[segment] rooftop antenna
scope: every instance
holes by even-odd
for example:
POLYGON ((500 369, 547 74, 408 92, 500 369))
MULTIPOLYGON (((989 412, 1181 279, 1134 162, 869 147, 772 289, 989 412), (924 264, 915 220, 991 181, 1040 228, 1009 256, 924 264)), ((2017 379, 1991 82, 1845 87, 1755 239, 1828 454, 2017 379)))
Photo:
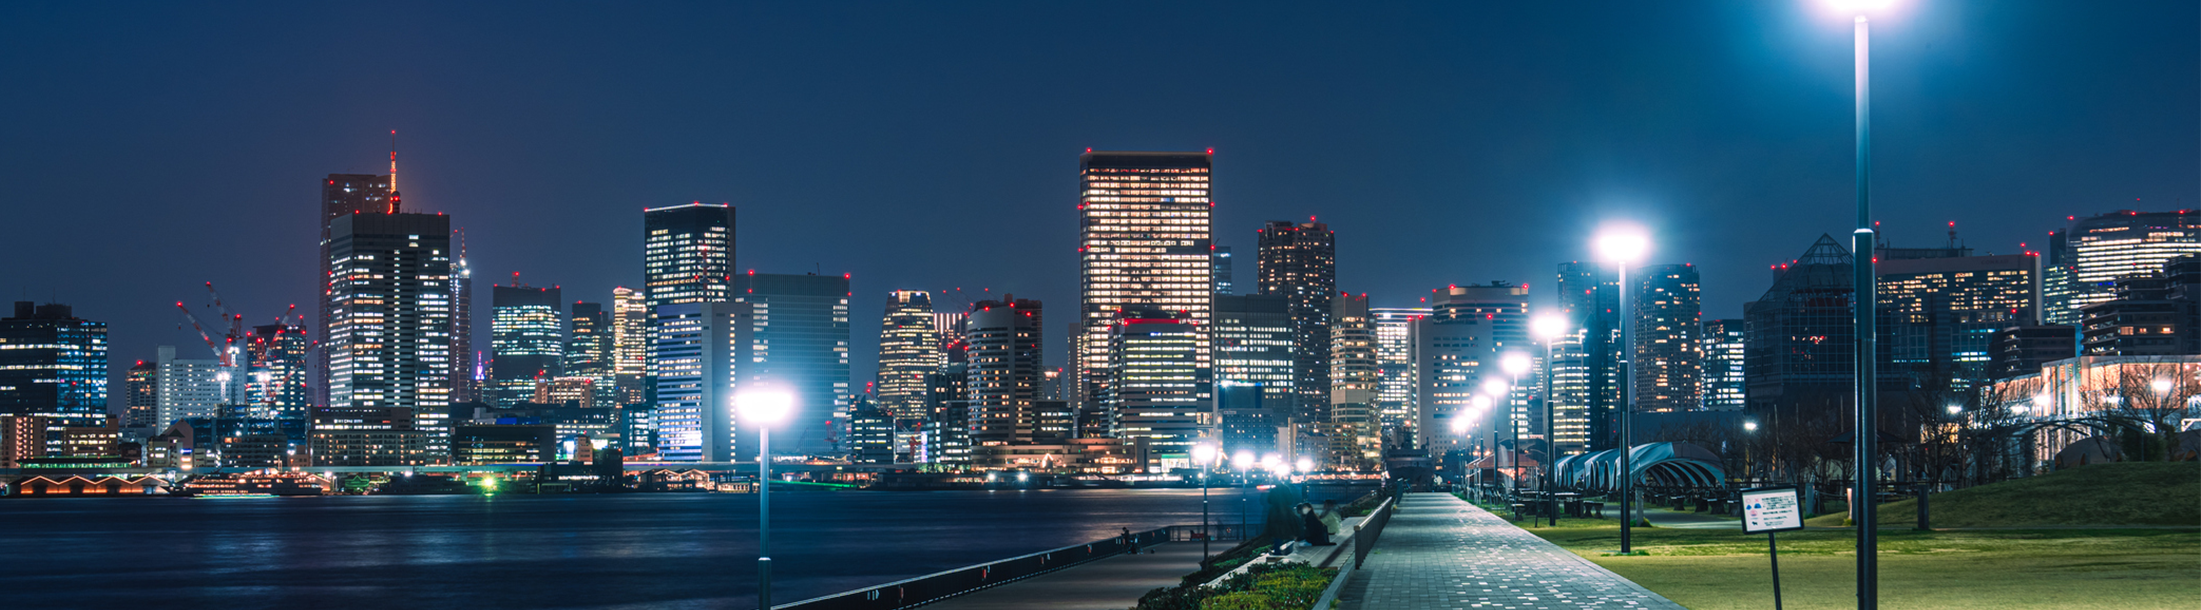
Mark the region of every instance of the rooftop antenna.
POLYGON ((1954 221, 1948 221, 1948 248, 1953 250, 1959 248, 1959 243, 1954 221))
POLYGON ((399 206, 399 192, 397 180, 397 135, 395 130, 391 130, 390 170, 390 180, 389 184, 390 194, 389 213, 394 214, 398 212, 399 206))

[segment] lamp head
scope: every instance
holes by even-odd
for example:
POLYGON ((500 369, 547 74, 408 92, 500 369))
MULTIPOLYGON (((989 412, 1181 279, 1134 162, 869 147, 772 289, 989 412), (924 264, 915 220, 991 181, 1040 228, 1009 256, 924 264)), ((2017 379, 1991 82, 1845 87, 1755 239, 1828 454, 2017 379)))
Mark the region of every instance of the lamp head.
POLYGON ((1505 354, 1501 361, 1501 368, 1508 374, 1517 376, 1526 373, 1530 367, 1530 359, 1527 355, 1517 352, 1505 354))
POLYGON ((1744 424, 1744 430, 1753 432, 1758 429, 1758 424, 1754 421, 1745 421, 1744 424))
POLYGON ((1639 261, 1646 255, 1650 247, 1649 239, 1642 230, 1631 227, 1613 227, 1605 230, 1597 237, 1595 245, 1599 256, 1607 261, 1624 264, 1639 261))
POLYGON ((739 394, 734 398, 737 411, 743 420, 768 425, 783 421, 790 413, 794 406, 794 396, 783 391, 765 390, 754 390, 739 394))
POLYGON ((2151 383, 2151 388, 2157 395, 2169 393, 2173 387, 2172 381, 2164 378, 2156 378, 2151 383))
POLYGON ((1545 315, 1534 318, 1531 322, 1531 329, 1533 334, 1540 339, 1547 341, 1566 335, 1568 326, 1566 319, 1557 315, 1545 315))
POLYGON ((1241 450, 1232 455, 1232 461, 1241 468, 1248 468, 1254 465, 1255 461, 1255 457, 1253 452, 1246 450, 1241 450))
POLYGON ((1301 473, 1312 472, 1314 465, 1313 459, 1306 457, 1299 457, 1295 464, 1296 470, 1301 473))
POLYGON ((1464 413, 1457 413, 1452 419, 1451 425, 1452 431, 1456 434, 1465 434, 1470 427, 1472 418, 1464 413))
POLYGON ((1191 451, 1193 462, 1199 465, 1205 466, 1213 462, 1217 456, 1218 452, 1217 447, 1211 444, 1202 443, 1194 446, 1191 451))
POLYGON ((1508 393, 1510 389, 1507 383, 1499 379, 1494 378, 1483 381, 1482 388, 1484 393, 1494 398, 1503 397, 1508 393))
POLYGON ((1946 407, 1947 411, 1950 415, 1956 415, 1962 413, 1962 405, 1952 404, 1946 407))
POLYGON ((1834 10, 1849 14, 1864 14, 1888 8, 1894 4, 1893 0, 1822 0, 1823 4, 1834 10))

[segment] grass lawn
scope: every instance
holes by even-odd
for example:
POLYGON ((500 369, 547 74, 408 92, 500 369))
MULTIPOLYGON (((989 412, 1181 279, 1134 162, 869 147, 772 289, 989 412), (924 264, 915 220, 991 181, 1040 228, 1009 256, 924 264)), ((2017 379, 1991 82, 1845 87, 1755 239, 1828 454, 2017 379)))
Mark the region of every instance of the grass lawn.
MULTIPOLYGON (((2053 473, 1932 495, 1929 501, 1932 525, 1936 528, 2097 525, 2174 525, 2201 526, 2201 462, 2129 462, 2087 465, 2053 473)), ((1907 526, 1916 524, 1916 500, 1903 500, 1879 505, 1878 520, 1883 526, 1907 526)), ((1839 512, 1806 520, 1812 526, 1841 526, 1847 514, 1839 512)))

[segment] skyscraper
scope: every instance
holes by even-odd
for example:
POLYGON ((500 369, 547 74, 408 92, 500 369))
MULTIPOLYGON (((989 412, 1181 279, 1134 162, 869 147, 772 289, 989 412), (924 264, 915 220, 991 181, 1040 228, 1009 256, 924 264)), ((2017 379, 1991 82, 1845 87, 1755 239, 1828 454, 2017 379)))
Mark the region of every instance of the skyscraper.
POLYGON ((1195 152, 1088 152, 1081 156, 1081 299, 1079 316, 1081 341, 1074 353, 1080 405, 1105 402, 1098 398, 1113 393, 1106 386, 1118 373, 1110 357, 1120 311, 1138 308, 1155 308, 1180 313, 1192 334, 1196 375, 1205 375, 1210 365, 1206 334, 1214 290, 1212 233, 1211 154, 1195 152))
POLYGON ((1745 339, 1744 321, 1740 319, 1717 319, 1705 321, 1703 335, 1704 355, 1702 367, 1704 387, 1702 404, 1704 410, 1735 411, 1745 407, 1744 373, 1745 339))
POLYGON ((149 428, 157 425, 158 415, 158 363, 139 360, 125 374, 125 394, 126 408, 122 425, 131 428, 149 428))
MULTIPOLYGON (((644 210, 644 273, 647 310, 653 317, 660 306, 674 304, 730 301, 735 259, 735 210, 729 205, 695 203, 644 210)), ((646 376, 657 374, 657 356, 645 354, 646 376)), ((657 347, 655 321, 648 327, 652 337, 643 343, 652 351, 657 347)), ((646 381, 645 386, 657 385, 646 381)))
POLYGON ((159 346, 157 353, 157 376, 163 381, 158 387, 156 428, 163 428, 185 418, 241 417, 250 403, 247 393, 248 386, 240 368, 223 365, 221 361, 213 358, 196 359, 176 358, 175 347, 159 346))
POLYGON ((792 455, 841 455, 846 448, 840 430, 845 427, 851 394, 849 366, 850 327, 848 306, 850 280, 848 276, 752 274, 735 277, 732 301, 753 304, 755 352, 749 373, 742 373, 742 382, 775 386, 796 395, 795 408, 774 438, 773 449, 792 455))
POLYGON ((453 362, 450 379, 451 399, 453 403, 476 402, 481 400, 479 383, 482 375, 478 353, 474 348, 471 321, 471 297, 472 289, 471 270, 465 255, 464 232, 457 233, 460 242, 458 256, 452 263, 451 289, 452 293, 452 314, 451 351, 453 362))
POLYGON ((936 319, 929 293, 922 291, 895 291, 890 294, 882 320, 879 338, 880 350, 875 388, 879 406, 895 418, 922 419, 926 416, 927 375, 936 371, 944 362, 940 350, 939 335, 934 325, 936 319))
POLYGON ((1330 416, 1330 330, 1333 297, 1336 293, 1334 233, 1324 223, 1310 222, 1269 221, 1258 233, 1259 290, 1261 294, 1285 296, 1290 304, 1294 325, 1295 386, 1300 394, 1295 419, 1306 422, 1327 422, 1330 416))
POLYGON ((1851 253, 1830 237, 1823 234, 1806 252, 1789 264, 1773 266, 1775 282, 1761 298, 1744 306, 1747 329, 1745 367, 1747 408, 1769 424, 1802 412, 1815 418, 1841 412, 1849 405, 1856 370, 1851 253))
POLYGON ((1190 467, 1191 448, 1211 433, 1210 396, 1200 370, 1200 354, 1208 334, 1184 312, 1150 309, 1127 309, 1112 326, 1109 339, 1111 371, 1105 402, 1114 414, 1113 435, 1135 449, 1134 459, 1150 472, 1166 472, 1169 468, 1190 467))
POLYGON ((108 424, 108 325, 75 317, 70 306, 58 304, 35 305, 31 302, 21 301, 14 303, 14 315, 0 320, 0 414, 40 418, 49 431, 49 449, 58 449, 59 433, 69 427, 102 427, 108 424))
MULTIPOLYGON (((1419 444, 1435 455, 1461 446, 1462 439, 1454 435, 1456 417, 1465 417, 1486 379, 1506 379, 1498 366, 1501 356, 1510 352, 1528 353, 1532 347, 1528 335, 1529 304, 1527 287, 1495 281, 1489 285, 1450 286, 1431 291, 1431 315, 1419 320, 1415 327, 1417 372, 1419 376, 1419 444)), ((1514 387, 1506 397, 1491 401, 1491 412, 1469 425, 1483 434, 1510 425, 1529 425, 1524 388, 1514 387)))
POLYGON ((382 213, 362 212, 330 220, 329 266, 332 270, 327 306, 331 320, 321 346, 330 366, 329 405, 335 408, 368 408, 391 407, 441 411, 450 402, 452 317, 450 217, 439 214, 382 213))
POLYGON ((1213 272, 1215 279, 1215 295, 1229 295, 1234 294, 1234 262, 1231 248, 1227 246, 1214 246, 1213 265, 1213 272))
POLYGON ((253 407, 248 415, 263 418, 307 419, 310 410, 309 395, 306 384, 309 373, 306 367, 312 346, 302 327, 288 324, 254 326, 249 337, 249 397, 253 407))
POLYGON ((617 287, 613 290, 612 335, 613 367, 617 391, 616 402, 622 406, 646 403, 646 392, 643 381, 647 371, 649 309, 644 295, 631 288, 617 287))
MULTIPOLYGON (((337 218, 355 213, 396 214, 401 212, 399 202, 393 195, 394 176, 365 174, 328 174, 323 185, 317 222, 320 229, 319 256, 323 296, 319 304, 321 337, 327 338, 336 323, 331 305, 336 302, 333 292, 337 278, 332 273, 331 245, 333 236, 332 222, 337 218)), ((327 405, 332 401, 330 359, 329 353, 325 349, 317 364, 314 380, 311 386, 316 402, 327 405)))
POLYGON ((1331 427, 1327 431, 1333 442, 1331 463, 1360 464, 1380 455, 1382 437, 1376 406, 1382 382, 1378 329, 1365 294, 1357 296, 1341 292, 1334 301, 1331 323, 1330 389, 1331 427))
POLYGON ((1631 364, 1637 411, 1642 412, 1676 412, 1697 410, 1701 404, 1703 344, 1700 289, 1698 269, 1688 263, 1645 266, 1630 276, 1636 282, 1631 303, 1635 320, 1634 353, 1631 364))
POLYGON ((2172 212, 2142 212, 2124 210, 2073 221, 2067 229, 2052 233, 2048 255, 2043 316, 2048 324, 2076 325, 2080 322, 2079 308, 2113 299, 2115 279, 2148 274, 2161 268, 2164 261, 2181 255, 2201 253, 2201 212, 2183 210, 2172 212))
POLYGON ((1234 454, 1242 450, 1264 456, 1281 451, 1280 430, 1291 424, 1298 395, 1294 388, 1294 331, 1287 298, 1281 295, 1218 295, 1215 300, 1215 323, 1211 332, 1216 384, 1214 392, 1222 450, 1234 454))
POLYGON ((542 288, 521 285, 494 285, 489 397, 492 405, 509 408, 532 399, 536 383, 562 376, 566 337, 561 292, 558 287, 542 288))
POLYGON ((655 398, 656 447, 660 460, 721 462, 756 459, 753 430, 740 426, 733 398, 760 365, 755 362, 754 304, 697 302, 658 306, 654 312, 658 327, 655 337, 655 398))
POLYGON ((1618 367, 1621 347, 1618 278, 1613 268, 1593 262, 1576 261, 1558 264, 1556 301, 1567 324, 1567 335, 1553 341, 1552 385, 1552 431, 1555 453, 1562 455, 1604 450, 1618 446, 1618 413, 1621 391, 1618 367))
POLYGON ((1375 414, 1378 423, 1389 442, 1396 446, 1404 446, 1414 436, 1413 431, 1417 423, 1416 380, 1412 331, 1415 320, 1429 315, 1428 308, 1370 308, 1370 314, 1375 323, 1380 377, 1375 414))
POLYGON ((615 390, 613 343, 614 329, 609 315, 600 303, 576 302, 571 305, 571 334, 564 353, 564 375, 570 378, 586 378, 591 386, 591 403, 598 405, 618 404, 614 398, 615 390))
POLYGON ((1038 300, 1020 299, 1005 294, 1000 301, 988 300, 975 303, 965 323, 967 346, 967 386, 969 394, 969 436, 974 460, 987 465, 1000 465, 989 454, 989 448, 1059 439, 1041 433, 1041 415, 1037 405, 1043 366, 1041 351, 1042 305, 1038 300))

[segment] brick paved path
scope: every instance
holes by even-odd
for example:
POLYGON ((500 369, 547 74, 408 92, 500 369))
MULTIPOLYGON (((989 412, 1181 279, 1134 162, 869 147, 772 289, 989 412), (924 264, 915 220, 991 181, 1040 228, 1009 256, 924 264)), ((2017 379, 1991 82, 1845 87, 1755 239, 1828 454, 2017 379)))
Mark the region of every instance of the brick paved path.
POLYGON ((1341 609, 1410 610, 1469 608, 1526 609, 1618 608, 1679 609, 1683 607, 1447 493, 1409 494, 1385 529, 1374 552, 1341 592, 1341 609))

